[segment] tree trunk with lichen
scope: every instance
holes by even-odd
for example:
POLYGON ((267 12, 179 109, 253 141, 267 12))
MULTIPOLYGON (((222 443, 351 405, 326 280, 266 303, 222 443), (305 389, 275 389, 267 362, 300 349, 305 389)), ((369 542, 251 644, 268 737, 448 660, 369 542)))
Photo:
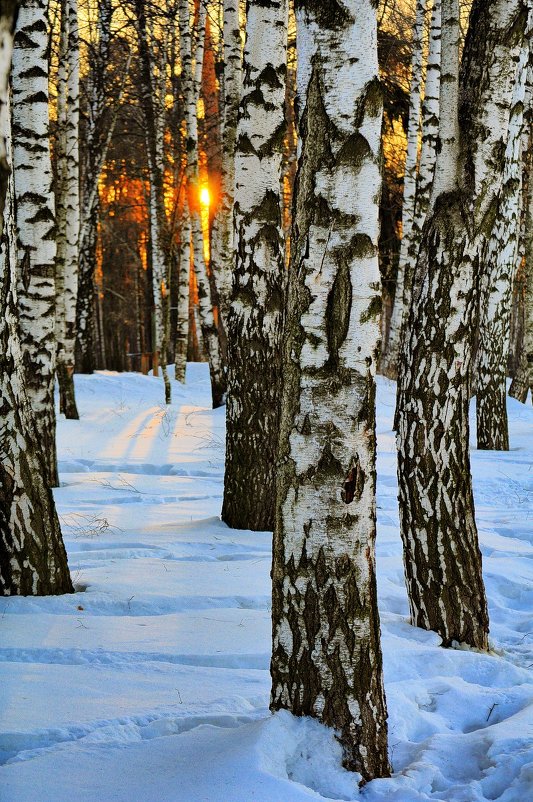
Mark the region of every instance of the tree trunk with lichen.
POLYGON ((464 49, 459 87, 459 0, 442 0, 442 75, 440 105, 440 143, 430 208, 416 271, 421 283, 413 295, 402 356, 399 393, 398 467, 401 528, 408 593, 413 625, 438 632, 446 646, 459 641, 484 650, 488 645, 488 617, 475 517, 469 456, 469 422, 470 378, 474 336, 478 319, 478 289, 499 196, 514 77, 514 65, 523 41, 525 22, 520 0, 474 0, 464 49))
POLYGON ((12 86, 13 157, 16 224, 18 239, 18 297, 21 344, 26 376, 26 388, 35 417, 38 439, 43 451, 46 468, 46 479, 51 486, 59 486, 55 436, 56 424, 54 402, 55 356, 55 215, 49 137, 48 50, 48 31, 47 2, 43 0, 23 0, 20 6, 13 53, 12 86))
POLYGON ((273 565, 273 640, 271 709, 316 717, 336 730, 344 749, 344 765, 367 779, 388 775, 387 732, 375 573, 376 502, 375 371, 379 351, 381 291, 377 254, 379 226, 381 95, 378 82, 376 4, 371 0, 350 0, 325 4, 312 0, 296 2, 298 29, 298 100, 301 153, 295 193, 295 216, 283 358, 284 375, 273 565))
POLYGON ((232 302, 228 323, 228 379, 226 461, 222 518, 232 529, 273 530, 274 519, 276 467, 281 377, 281 331, 285 284, 284 241, 282 226, 282 174, 288 10, 286 0, 274 0, 267 8, 248 3, 247 34, 244 58, 245 77, 237 135, 235 203, 235 223, 236 263, 234 268, 232 302))
POLYGON ((48 595, 72 592, 72 586, 59 523, 32 412, 25 390, 25 373, 22 362, 18 332, 17 295, 17 251, 14 224, 14 205, 13 176, 9 174, 11 161, 8 78, 13 38, 13 27, 17 4, 5 2, 0 9, 0 207, 3 214, 0 224, 1 241, 0 252, 0 560, 0 596, 23 595, 48 595))

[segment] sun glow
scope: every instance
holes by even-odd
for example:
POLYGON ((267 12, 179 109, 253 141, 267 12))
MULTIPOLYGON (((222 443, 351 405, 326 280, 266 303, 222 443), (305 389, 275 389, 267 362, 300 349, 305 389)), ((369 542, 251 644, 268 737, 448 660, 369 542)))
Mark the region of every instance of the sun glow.
POLYGON ((209 207, 210 205, 210 193, 208 187, 203 187, 201 188, 200 193, 200 201, 203 207, 209 207))

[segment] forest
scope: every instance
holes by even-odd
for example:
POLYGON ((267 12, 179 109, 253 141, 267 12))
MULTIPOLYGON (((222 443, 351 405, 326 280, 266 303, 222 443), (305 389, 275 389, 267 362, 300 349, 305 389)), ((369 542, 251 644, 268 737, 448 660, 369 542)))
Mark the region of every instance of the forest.
POLYGON ((533 0, 0 0, 0 802, 303 802, 311 799, 404 802, 527 802, 533 795, 533 0))

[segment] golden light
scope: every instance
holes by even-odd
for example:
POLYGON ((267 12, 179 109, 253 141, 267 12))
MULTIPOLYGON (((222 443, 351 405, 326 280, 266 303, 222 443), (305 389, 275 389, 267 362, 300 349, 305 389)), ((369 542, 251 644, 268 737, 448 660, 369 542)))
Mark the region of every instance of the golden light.
POLYGON ((210 203, 210 193, 208 187, 203 187, 201 188, 200 193, 200 200, 201 204, 205 207, 209 207, 210 203))

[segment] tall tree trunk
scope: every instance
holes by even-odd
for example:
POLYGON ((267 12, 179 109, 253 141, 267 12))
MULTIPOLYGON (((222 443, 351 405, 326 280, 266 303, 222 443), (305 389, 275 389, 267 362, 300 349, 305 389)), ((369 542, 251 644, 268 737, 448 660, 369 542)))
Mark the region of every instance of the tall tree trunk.
POLYGON ((9 109, 9 78, 11 67, 14 31, 19 4, 18 0, 6 0, 0 9, 0 242, 3 235, 4 212, 11 169, 8 158, 8 134, 11 124, 9 109))
POLYGON ((60 409, 68 419, 79 419, 76 403, 74 383, 74 353, 76 337, 76 307, 78 284, 80 217, 79 171, 79 45, 77 0, 61 0, 61 40, 58 89, 58 171, 59 183, 57 224, 56 289, 57 372, 60 394, 60 409))
POLYGON ((396 378, 400 339, 404 312, 404 289, 406 266, 411 240, 411 234, 415 209, 419 141, 421 117, 421 93, 423 82, 423 43, 427 11, 427 0, 416 0, 416 14, 413 35, 413 48, 411 68, 411 82, 409 98, 409 116, 407 136, 407 149, 404 176, 404 189, 402 209, 402 235, 393 310, 391 318, 388 342, 380 367, 384 375, 396 378))
POLYGON ((97 31, 98 40, 89 65, 87 129, 85 133, 85 156, 82 167, 82 177, 81 220, 79 242, 79 277, 77 301, 76 368, 80 373, 92 373, 95 365, 94 320, 96 253, 98 218, 98 182, 109 144, 120 99, 114 113, 108 122, 107 115, 108 107, 106 70, 110 59, 111 26, 113 14, 113 0, 98 0, 97 31))
POLYGON ((531 399, 533 403, 533 181, 533 177, 530 172, 525 202, 526 206, 525 213, 526 218, 525 225, 525 269, 526 275, 524 293, 524 328, 523 341, 521 349, 518 370, 511 384, 509 395, 522 403, 526 403, 529 391, 531 391, 531 399))
POLYGON ((45 464, 32 413, 25 390, 25 372, 22 362, 18 332, 16 285, 17 281, 17 252, 14 225, 14 204, 13 179, 9 167, 11 160, 9 133, 8 77, 12 46, 14 19, 17 3, 5 2, 0 9, 0 205, 4 214, 0 226, 2 233, 0 252, 0 352, 2 356, 2 368, 0 372, 0 596, 64 594, 73 590, 52 493, 47 481, 45 464))
POLYGON ((201 32, 205 27, 205 4, 200 2, 198 29, 198 46, 196 50, 196 68, 193 72, 192 55, 192 36, 191 32, 189 0, 179 0, 180 48, 182 67, 182 86, 185 106, 187 165, 188 202, 192 231, 194 267, 198 285, 199 313, 203 338, 209 361, 211 379, 213 408, 221 406, 225 402, 226 386, 225 368, 223 364, 218 332, 214 317, 203 246, 203 237, 199 198, 200 191, 198 157, 197 92, 201 82, 201 66, 203 59, 203 40, 201 32))
POLYGON ((55 216, 49 138, 48 57, 48 25, 46 0, 23 0, 20 7, 13 54, 12 84, 13 90, 13 162, 15 175, 16 222, 18 238, 19 283, 18 290, 20 332, 28 395, 35 417, 38 438, 44 454, 47 482, 52 486, 58 485, 55 433, 56 424, 54 402, 55 346, 55 216))
POLYGON ((480 449, 509 451, 509 437, 506 398, 507 361, 510 343, 511 313, 511 304, 518 257, 522 184, 522 145, 527 72, 529 68, 529 32, 518 64, 506 149, 502 191, 496 221, 488 247, 487 268, 483 276, 481 304, 479 343, 476 369, 477 421, 477 444, 480 449))
POLYGON ((167 370, 168 333, 169 321, 169 283, 171 252, 170 235, 165 209, 164 162, 164 108, 166 92, 166 39, 160 42, 161 46, 160 62, 156 68, 154 52, 150 52, 151 45, 148 34, 145 0, 136 0, 135 4, 138 30, 138 44, 142 75, 141 98, 143 113, 146 124, 146 136, 150 181, 150 191, 149 212, 154 313, 155 317, 153 351, 158 351, 165 387, 165 401, 168 405, 171 401, 171 387, 167 370))
POLYGON ((189 309, 191 250, 191 227, 187 204, 185 204, 182 217, 179 267, 178 288, 177 326, 176 337, 175 376, 177 381, 185 384, 189 330, 189 309))
POLYGON ((488 644, 488 618, 475 519, 469 456, 469 427, 468 418, 473 337, 478 322, 478 283, 482 275, 487 241, 490 236, 501 184, 505 138, 508 124, 516 59, 523 40, 525 19, 520 0, 474 0, 462 61, 460 107, 458 102, 459 0, 442 0, 442 74, 440 104, 440 139, 431 203, 416 271, 421 282, 413 296, 401 364, 399 396, 398 467, 401 527, 408 592, 413 624, 440 633, 445 646, 457 640, 485 650, 488 644))
POLYGON ((375 371, 379 351, 380 279, 377 256, 380 144, 382 105, 378 79, 376 5, 372 0, 339 0, 332 4, 303 0, 296 3, 298 30, 298 98, 301 150, 298 174, 283 366, 284 376, 273 567, 273 638, 271 710, 286 708, 294 714, 314 716, 335 729, 343 745, 345 767, 360 772, 365 780, 388 774, 386 707, 384 697, 375 575, 376 506, 375 371))
POLYGON ((221 195, 219 209, 213 225, 211 253, 211 268, 213 272, 218 295, 219 309, 224 328, 227 332, 230 301, 232 289, 232 275, 234 267, 233 216, 237 124, 242 84, 241 45, 241 37, 239 15, 239 0, 223 0, 223 30, 224 76, 221 181, 221 195))
POLYGON ((274 525, 276 467, 279 424, 281 375, 281 329, 285 292, 284 239, 282 225, 282 167, 285 126, 285 86, 287 55, 288 4, 286 0, 276 0, 266 8, 249 2, 247 10, 247 36, 244 57, 244 82, 237 136, 235 204, 235 226, 236 260, 228 334, 228 381, 226 461, 222 519, 232 528, 270 531, 274 525))

